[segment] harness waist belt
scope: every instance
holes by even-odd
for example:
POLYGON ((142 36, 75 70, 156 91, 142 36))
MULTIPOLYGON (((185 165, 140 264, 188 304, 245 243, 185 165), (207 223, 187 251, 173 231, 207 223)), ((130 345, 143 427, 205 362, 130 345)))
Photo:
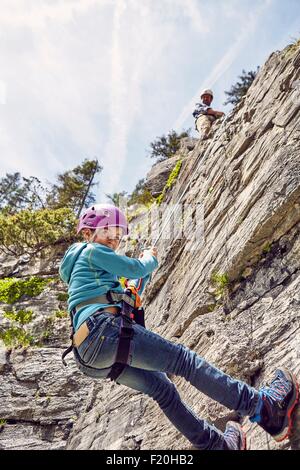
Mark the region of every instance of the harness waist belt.
POLYGON ((82 302, 75 307, 76 312, 77 314, 78 310, 85 306, 92 304, 111 304, 118 303, 122 301, 124 301, 130 304, 133 308, 135 305, 135 301, 128 295, 124 293, 112 292, 114 291, 110 291, 106 294, 97 296, 82 302))

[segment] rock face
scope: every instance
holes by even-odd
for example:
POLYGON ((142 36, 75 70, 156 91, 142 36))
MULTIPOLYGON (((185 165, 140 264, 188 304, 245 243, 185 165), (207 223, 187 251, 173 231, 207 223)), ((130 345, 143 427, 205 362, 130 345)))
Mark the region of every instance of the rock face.
POLYGON ((146 176, 145 186, 151 193, 153 197, 157 197, 162 191, 164 187, 170 173, 174 167, 176 163, 180 158, 184 159, 189 157, 189 153, 194 149, 198 139, 188 138, 183 138, 180 143, 180 148, 177 154, 173 157, 158 163, 154 164, 151 169, 146 176))
POLYGON ((153 165, 151 169, 146 176, 146 180, 145 184, 146 188, 150 191, 153 197, 158 196, 162 191, 170 173, 175 165, 179 157, 176 154, 175 156, 166 160, 153 165))
MULTIPOLYGON (((190 242, 194 228, 192 223, 182 238, 173 239, 161 237, 158 243, 159 265, 144 293, 147 327, 172 341, 184 344, 227 373, 258 388, 271 379, 275 369, 280 366, 291 368, 300 380, 300 111, 300 49, 288 47, 281 52, 273 53, 260 71, 244 99, 225 121, 215 123, 213 138, 182 150, 185 158, 177 182, 166 195, 166 203, 174 205, 184 193, 181 203, 203 208, 204 224, 204 237, 198 236, 190 242)), ((1 386, 0 417, 7 422, 0 429, 0 449, 51 448, 88 449, 190 449, 191 445, 169 422, 156 403, 146 396, 105 380, 99 381, 83 376, 70 358, 67 370, 61 365, 59 356, 68 339, 65 328, 61 333, 62 341, 39 348, 0 353, 1 386)), ((230 411, 203 395, 182 378, 172 377, 186 403, 200 416, 222 428, 231 415, 230 411)), ((300 415, 299 410, 293 440, 278 444, 256 425, 244 420, 253 449, 300 449, 300 415)), ((42 320, 56 307, 56 295, 63 287, 59 284, 26 303, 36 305, 42 320), (51 303, 48 310, 41 307, 51 303)))

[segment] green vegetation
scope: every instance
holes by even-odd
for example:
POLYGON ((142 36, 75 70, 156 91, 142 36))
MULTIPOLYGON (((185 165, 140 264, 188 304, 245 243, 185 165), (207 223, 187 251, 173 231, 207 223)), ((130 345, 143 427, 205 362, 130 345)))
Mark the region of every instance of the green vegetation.
POLYGON ((161 204, 163 200, 168 189, 172 187, 172 186, 175 182, 179 174, 182 164, 182 159, 179 159, 170 174, 168 178, 167 182, 163 189, 162 193, 156 198, 156 202, 159 206, 161 204))
POLYGON ((211 312, 212 312, 216 309, 217 305, 218 304, 212 304, 208 306, 208 311, 211 312))
POLYGON ((48 342, 51 336, 51 331, 52 330, 48 329, 46 330, 42 333, 41 339, 40 337, 41 341, 41 343, 39 343, 40 348, 43 344, 48 342))
POLYGON ((33 211, 27 209, 10 216, 0 211, 0 250, 7 254, 11 254, 18 256, 25 254, 33 255, 45 248, 61 241, 71 241, 74 236, 74 231, 76 224, 76 218, 72 210, 68 208, 61 208, 59 209, 44 209, 33 211))
POLYGON ((53 334, 54 326, 54 324, 56 320, 56 312, 53 312, 55 313, 51 316, 47 317, 44 321, 44 329, 42 334, 40 337, 40 341, 38 345, 39 346, 41 347, 44 343, 47 343, 53 334))
POLYGON ((0 211, 6 214, 12 215, 24 210, 31 211, 46 209, 68 208, 75 212, 78 216, 83 207, 87 207, 95 202, 95 196, 92 192, 92 188, 98 183, 94 182, 95 175, 103 170, 97 159, 91 160, 85 159, 82 163, 71 170, 57 176, 57 183, 44 186, 38 178, 31 176, 28 178, 22 177, 20 173, 6 174, 6 176, 0 179, 0 211))
POLYGON ((62 310, 57 310, 54 314, 55 318, 68 318, 69 316, 69 315, 68 311, 62 310))
POLYGON ((68 301, 68 293, 60 292, 62 293, 58 293, 57 296, 57 300, 61 302, 65 302, 68 301))
POLYGON ((11 324, 8 328, 0 330, 0 340, 2 340, 6 348, 11 349, 22 347, 24 348, 29 346, 42 347, 45 342, 46 344, 53 335, 55 323, 61 319, 69 318, 69 313, 65 310, 57 310, 50 316, 44 319, 44 326, 42 334, 38 337, 34 337, 26 330, 24 326, 30 323, 33 318, 33 311, 18 310, 20 311, 8 311, 3 314, 4 317, 10 320, 11 324))
POLYGON ((92 191, 93 187, 98 183, 94 183, 95 175, 103 170, 97 159, 93 160, 85 159, 82 164, 77 166, 73 169, 57 176, 57 183, 46 186, 42 186, 41 182, 36 177, 23 178, 20 173, 8 174, 0 180, 0 249, 3 253, 18 256, 25 254, 32 256, 49 246, 65 241, 70 242, 75 239, 75 232, 76 220, 84 207, 88 207, 96 201, 95 196, 92 191))
POLYGON ((142 224, 139 222, 138 224, 134 225, 132 229, 131 228, 129 243, 132 247, 133 248, 135 247, 141 238, 142 236, 142 231, 145 231, 145 233, 148 227, 146 222, 142 224))
POLYGON ((77 166, 73 169, 57 176, 58 183, 53 185, 50 192, 48 193, 46 201, 48 207, 55 209, 64 208, 69 208, 75 213, 77 218, 79 217, 81 211, 84 207, 88 207, 95 202, 95 196, 91 191, 96 184, 94 180, 97 173, 101 172, 103 168, 99 164, 97 159, 93 160, 85 159, 82 164, 77 166))
POLYGON ((34 340, 35 339, 22 328, 16 326, 12 326, 4 331, 0 331, 0 340, 2 340, 6 348, 10 349, 14 348, 23 347, 27 347, 33 344, 34 340))
POLYGON ((220 273, 214 272, 211 277, 211 281, 215 289, 215 296, 216 300, 222 300, 224 297, 228 292, 229 281, 228 274, 226 273, 220 273))
POLYGON ((45 208, 44 201, 45 193, 45 189, 42 187, 41 182, 38 178, 32 176, 28 178, 22 177, 19 172, 11 174, 6 173, 6 176, 0 179, 0 210, 4 210, 7 213, 15 213, 18 209, 18 211, 26 209, 34 210, 36 209, 45 208))
POLYGON ((52 279, 43 279, 33 276, 26 280, 14 278, 5 278, 0 280, 0 301, 9 304, 13 304, 19 300, 25 295, 30 297, 34 297, 40 294, 45 288, 48 283, 52 281, 52 279))
POLYGON ((3 315, 3 317, 15 322, 19 323, 20 325, 24 325, 30 323, 32 320, 34 315, 32 310, 20 310, 18 311, 6 311, 3 315))
POLYGON ((125 200, 127 193, 126 191, 122 191, 122 192, 110 194, 106 194, 106 196, 110 201, 113 204, 118 207, 120 206, 120 203, 123 197, 125 200))
POLYGON ((149 190, 146 186, 145 184, 145 180, 144 179, 140 179, 137 184, 134 190, 130 196, 127 202, 129 206, 135 204, 141 204, 148 207, 153 203, 155 199, 154 199, 149 190))
POLYGON ((169 188, 173 185, 177 178, 181 168, 182 162, 182 160, 178 160, 170 175, 166 184, 166 187, 169 188))
POLYGON ((244 70, 242 70, 242 74, 238 77, 241 81, 237 81, 231 88, 230 91, 225 91, 225 93, 228 97, 224 105, 230 104, 237 105, 240 101, 242 97, 246 94, 248 90, 255 78, 259 69, 259 67, 258 66, 256 71, 251 71, 247 72, 244 70))
POLYGON ((0 430, 4 428, 3 427, 7 424, 7 421, 6 420, 1 418, 0 421, 0 430))
MULTIPOLYGON (((179 134, 173 130, 166 136, 164 135, 158 138, 150 144, 151 149, 150 156, 152 158, 157 158, 157 162, 160 162, 172 157, 177 153, 180 148, 180 143, 181 139, 189 136, 191 130, 184 131, 179 134)), ((140 204, 149 208, 157 199, 154 198, 147 187, 144 179, 140 179, 132 193, 128 195, 127 204, 130 206, 134 204, 140 204)), ((119 193, 107 194, 106 195, 114 205, 119 206, 120 198, 126 198, 126 192, 124 191, 119 193)), ((170 175, 171 180, 168 180, 165 191, 173 184, 172 178, 176 178, 177 174, 170 175)), ((159 205, 163 197, 164 196, 159 196, 159 205)), ((133 219, 136 215, 131 215, 129 219, 133 219)), ((179 173, 180 166, 176 169, 179 173)))
POLYGON ((167 136, 163 135, 150 144, 151 149, 150 158, 157 158, 157 162, 160 162, 172 157, 177 153, 180 148, 180 142, 182 138, 189 137, 190 133, 190 129, 185 130, 179 134, 173 130, 169 132, 167 136))
MULTIPOLYGON (((142 205, 139 205, 135 211, 131 211, 131 212, 127 217, 127 219, 129 223, 141 215, 145 214, 148 210, 151 207, 152 203, 146 204, 143 203, 142 205)), ((152 202, 156 201, 154 200, 156 199, 152 198, 152 202)))
POLYGON ((20 347, 27 347, 33 344, 34 340, 32 336, 25 330, 24 325, 28 324, 32 321, 33 317, 33 312, 30 310, 21 310, 17 311, 7 311, 3 314, 4 318, 9 319, 11 323, 10 327, 0 332, 0 338, 3 342, 6 348, 10 349, 20 347))
POLYGON ((285 53, 286 57, 290 57, 296 53, 299 50, 300 46, 300 39, 294 38, 291 44, 288 45, 285 49, 285 53))
POLYGON ((64 310, 58 310, 54 312, 53 313, 53 314, 44 319, 44 326, 42 335, 39 337, 39 341, 37 345, 40 347, 42 347, 44 343, 48 343, 50 339, 54 335, 55 331, 55 326, 61 319, 65 319, 70 317, 68 311, 64 310))
POLYGON ((266 254, 270 252, 271 251, 272 243, 270 242, 266 242, 264 245, 262 250, 264 254, 266 254))

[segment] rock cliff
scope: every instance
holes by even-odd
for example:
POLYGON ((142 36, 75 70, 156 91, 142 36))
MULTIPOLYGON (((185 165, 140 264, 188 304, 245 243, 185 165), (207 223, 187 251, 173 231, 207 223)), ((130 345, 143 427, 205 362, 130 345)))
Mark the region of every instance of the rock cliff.
MULTIPOLYGON (((174 240, 163 237, 158 241, 159 265, 144 293, 147 327, 171 340, 186 345, 224 371, 257 387, 269 380, 278 366, 290 367, 300 379, 300 82, 300 50, 298 44, 272 54, 261 69, 245 97, 225 121, 216 123, 207 142, 193 141, 183 146, 177 156, 182 162, 180 173, 172 187, 166 191, 164 202, 174 206, 184 192, 182 203, 193 207, 202 206, 204 224, 203 237, 196 237, 191 248, 189 233, 174 240)), ((38 336, 48 326, 50 330, 42 346, 8 351, 0 348, 0 449, 190 449, 191 445, 167 420, 155 402, 146 396, 108 381, 97 381, 81 375, 71 358, 67 369, 60 363, 60 354, 68 342, 67 319, 57 317, 54 322, 53 312, 65 309, 66 305, 59 295, 65 288, 55 279, 35 298, 22 298, 18 306, 31 309, 36 313, 34 325, 29 327, 38 336)), ((185 401, 202 417, 222 428, 231 415, 227 409, 203 395, 181 378, 172 377, 185 401)), ((47 256, 31 264, 1 257, 2 276, 30 274, 40 272, 45 276, 56 271, 64 246, 51 255, 51 264, 47 256)), ((300 429, 296 429, 292 440, 277 444, 262 429, 244 420, 253 449, 300 449, 300 429)), ((164 163, 160 172, 158 165, 148 178, 149 186, 162 188, 161 175, 167 170, 164 163)), ((134 255, 138 253, 138 245, 132 246, 128 241, 123 250, 134 255)), ((6 321, 2 316, 0 325, 5 329, 6 321)))

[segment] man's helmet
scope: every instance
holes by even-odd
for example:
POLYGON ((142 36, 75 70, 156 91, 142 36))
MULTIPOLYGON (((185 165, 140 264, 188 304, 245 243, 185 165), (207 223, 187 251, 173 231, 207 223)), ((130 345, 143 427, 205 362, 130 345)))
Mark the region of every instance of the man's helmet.
POLYGON ((213 99, 213 94, 212 90, 208 89, 204 89, 201 93, 200 97, 202 98, 203 95, 207 94, 211 96, 213 99))
POLYGON ((127 235, 129 233, 128 224, 125 216, 116 206, 109 204, 95 204, 84 211, 80 217, 77 228, 77 234, 84 228, 95 229, 101 227, 121 227, 123 231, 123 235, 127 235))

